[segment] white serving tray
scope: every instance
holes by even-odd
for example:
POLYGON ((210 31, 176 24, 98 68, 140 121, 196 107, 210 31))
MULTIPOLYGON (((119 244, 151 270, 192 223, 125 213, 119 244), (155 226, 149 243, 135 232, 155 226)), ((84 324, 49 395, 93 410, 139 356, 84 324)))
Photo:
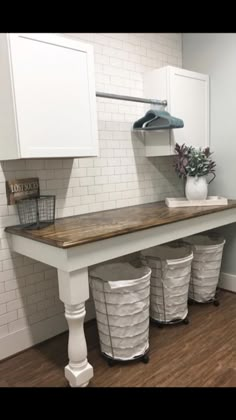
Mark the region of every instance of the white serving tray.
POLYGON ((197 206, 201 206, 222 205, 227 205, 228 203, 228 199, 220 196, 208 196, 206 200, 188 200, 184 197, 170 198, 166 198, 165 200, 165 204, 169 207, 182 207, 197 206))

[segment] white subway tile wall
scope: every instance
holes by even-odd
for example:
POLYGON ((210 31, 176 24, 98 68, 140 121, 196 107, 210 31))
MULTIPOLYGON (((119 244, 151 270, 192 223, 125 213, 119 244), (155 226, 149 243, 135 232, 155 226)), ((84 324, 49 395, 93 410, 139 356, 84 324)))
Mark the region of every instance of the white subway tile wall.
MULTIPOLYGON (((132 135, 131 130, 133 122, 142 116, 149 107, 139 103, 97 98, 97 103, 100 156, 94 158, 66 159, 37 159, 6 161, 0 163, 0 335, 1 339, 11 334, 29 327, 33 335, 35 325, 64 312, 63 304, 59 301, 56 269, 10 251, 7 236, 3 229, 7 226, 19 223, 15 206, 8 206, 5 191, 5 180, 16 178, 39 177, 41 194, 56 194, 56 218, 162 200, 167 196, 180 196, 183 192, 183 185, 174 172, 173 157, 146 158, 142 135, 132 135)), ((96 91, 143 97, 143 74, 149 70, 167 65, 182 67, 182 35, 173 33, 75 33, 66 35, 94 45, 96 81, 96 91)))

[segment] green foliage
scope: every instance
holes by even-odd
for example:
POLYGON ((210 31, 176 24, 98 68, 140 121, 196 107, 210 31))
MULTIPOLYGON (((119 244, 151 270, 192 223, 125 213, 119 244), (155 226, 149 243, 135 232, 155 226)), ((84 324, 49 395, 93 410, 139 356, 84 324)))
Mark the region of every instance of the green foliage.
POLYGON ((212 161, 210 157, 212 154, 210 151, 209 147, 202 150, 201 148, 197 149, 192 146, 187 146, 184 144, 180 146, 178 143, 176 143, 175 150, 176 155, 174 159, 174 163, 175 169, 179 176, 179 177, 196 176, 201 177, 199 176, 204 176, 209 174, 213 174, 214 176, 212 180, 215 178, 215 167, 216 165, 214 161, 212 161))

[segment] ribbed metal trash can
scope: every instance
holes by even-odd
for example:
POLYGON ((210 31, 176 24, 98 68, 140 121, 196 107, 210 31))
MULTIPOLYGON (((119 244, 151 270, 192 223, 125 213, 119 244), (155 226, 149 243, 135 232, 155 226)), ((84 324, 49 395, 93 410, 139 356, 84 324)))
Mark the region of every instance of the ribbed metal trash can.
POLYGON ((149 347, 149 317, 150 295, 150 285, 151 269, 146 266, 137 268, 126 262, 101 265, 89 271, 89 280, 95 305, 97 323, 100 342, 101 352, 107 359, 109 364, 113 364, 112 361, 125 361, 140 358, 145 362, 149 360, 147 354, 149 347))
POLYGON ((188 315, 188 293, 191 270, 191 263, 193 258, 193 254, 190 247, 186 246, 172 247, 167 244, 162 246, 158 246, 141 251, 141 261, 152 269, 151 281, 151 289, 150 294, 151 298, 150 309, 150 315, 151 319, 159 324, 170 324, 180 322, 188 323, 187 313, 188 315))
POLYGON ((189 245, 192 247, 193 255, 192 270, 189 291, 189 297, 190 301, 195 301, 201 303, 213 302, 217 307, 219 303, 215 296, 220 274, 220 270, 222 259, 223 250, 225 242, 224 238, 221 237, 204 235, 199 234, 184 238, 183 239, 184 243, 189 245))

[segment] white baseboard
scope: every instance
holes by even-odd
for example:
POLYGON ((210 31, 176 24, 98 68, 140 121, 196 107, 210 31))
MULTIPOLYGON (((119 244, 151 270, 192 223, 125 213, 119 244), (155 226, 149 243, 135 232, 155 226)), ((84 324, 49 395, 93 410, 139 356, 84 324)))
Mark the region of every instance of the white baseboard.
POLYGON ((219 285, 222 289, 228 290, 234 292, 236 292, 236 275, 227 273, 221 273, 219 285))
POLYGON ((65 331, 68 329, 67 323, 63 313, 60 314, 27 327, 3 337, 0 340, 0 360, 1 360, 21 351, 37 344, 48 339, 65 331))
MULTIPOLYGON (((55 316, 45 320, 39 322, 15 332, 9 334, 0 338, 0 360, 4 359, 26 349, 55 336, 69 329, 65 318, 64 313, 62 313, 55 316)), ((85 322, 95 318, 95 310, 93 302, 89 299, 86 303, 86 313, 85 322)))

